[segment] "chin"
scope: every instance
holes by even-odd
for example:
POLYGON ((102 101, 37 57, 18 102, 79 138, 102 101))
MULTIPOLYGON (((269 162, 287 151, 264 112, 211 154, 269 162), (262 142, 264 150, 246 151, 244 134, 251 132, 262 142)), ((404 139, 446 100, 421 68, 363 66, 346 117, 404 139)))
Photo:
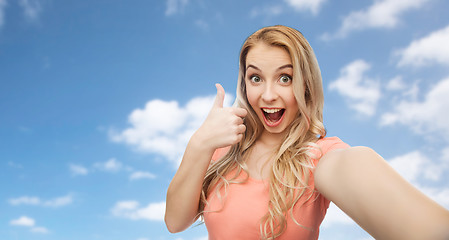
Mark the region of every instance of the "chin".
POLYGON ((285 133, 285 132, 287 128, 288 127, 283 126, 271 127, 264 124, 264 130, 269 133, 274 134, 281 134, 285 133))

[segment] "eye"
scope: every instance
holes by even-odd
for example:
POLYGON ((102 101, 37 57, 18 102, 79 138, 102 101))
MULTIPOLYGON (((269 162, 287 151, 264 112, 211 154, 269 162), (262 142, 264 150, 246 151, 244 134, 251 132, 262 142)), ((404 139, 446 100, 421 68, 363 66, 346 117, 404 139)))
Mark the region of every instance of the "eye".
POLYGON ((282 75, 279 80, 281 83, 286 84, 290 83, 292 80, 291 76, 287 75, 282 75))
POLYGON ((251 76, 250 77, 250 81, 254 83, 258 83, 261 82, 261 78, 259 76, 255 75, 251 76))

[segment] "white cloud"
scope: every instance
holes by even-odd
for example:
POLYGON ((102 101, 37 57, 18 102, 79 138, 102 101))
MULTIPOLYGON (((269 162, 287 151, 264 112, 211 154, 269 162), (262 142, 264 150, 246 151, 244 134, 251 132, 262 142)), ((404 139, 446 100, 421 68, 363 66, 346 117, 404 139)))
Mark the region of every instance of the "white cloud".
POLYGON ((0 0, 0 29, 4 24, 4 17, 5 9, 7 5, 7 1, 5 0, 0 0))
POLYGON ((49 200, 43 202, 43 206, 52 207, 60 207, 71 204, 73 201, 73 199, 71 195, 67 195, 65 196, 64 196, 49 200))
POLYGON ((25 196, 17 198, 13 199, 10 199, 9 202, 12 205, 23 205, 21 204, 28 205, 39 205, 41 202, 39 198, 37 197, 32 197, 25 196))
POLYGON ((104 162, 99 162, 94 164, 94 168, 95 167, 103 171, 112 172, 116 172, 120 171, 123 167, 123 164, 114 158, 112 158, 104 162))
POLYGON ((188 3, 188 0, 167 0, 167 7, 165 13, 166 16, 169 16, 174 15, 181 11, 185 8, 188 3))
POLYGON ((208 240, 209 239, 208 236, 202 236, 204 237, 195 238, 195 240, 208 240))
POLYGON ((23 9, 25 17, 30 21, 33 22, 39 19, 39 17, 42 11, 42 7, 40 1, 38 0, 19 0, 19 4, 23 9))
POLYGON ((371 116, 375 113, 378 101, 381 95, 379 83, 365 76, 364 73, 370 69, 370 65, 362 60, 356 60, 345 66, 340 72, 339 78, 329 84, 329 90, 335 90, 347 100, 349 107, 366 116, 371 116))
POLYGON ((397 91, 404 90, 406 87, 406 85, 403 80, 401 76, 397 76, 390 80, 387 84, 386 89, 392 91, 397 91))
POLYGON ((90 172, 88 171, 94 172, 97 170, 113 173, 115 173, 123 170, 128 171, 132 171, 132 167, 127 166, 123 164, 115 158, 111 158, 106 161, 102 162, 95 162, 93 165, 91 170, 89 170, 83 166, 79 165, 71 164, 70 165, 69 164, 70 170, 74 176, 79 175, 86 175, 90 172))
POLYGON ((447 147, 442 150, 441 159, 445 162, 449 162, 449 147, 447 147))
POLYGON ((425 155, 418 151, 414 151, 403 155, 395 157, 389 160, 388 161, 393 168, 403 177, 408 181, 416 185, 422 180, 425 179, 429 180, 436 181, 440 180, 443 173, 444 168, 435 164, 428 158, 425 155))
POLYGON ((444 188, 426 187, 423 187, 419 188, 422 192, 442 206, 449 210, 449 188, 444 188))
POLYGON ((288 5, 292 7, 296 10, 299 11, 309 11, 313 14, 315 15, 318 14, 319 10, 326 0, 285 0, 288 5))
POLYGON ((117 202, 116 204, 111 211, 112 211, 114 215, 121 215, 117 213, 120 213, 124 211, 127 211, 136 209, 139 205, 140 204, 136 201, 119 201, 121 202, 117 202))
POLYGON ((277 5, 272 5, 274 6, 269 6, 259 7, 253 8, 250 13, 250 17, 254 18, 260 16, 276 16, 280 15, 283 11, 283 9, 281 6, 277 5))
POLYGON ((17 168, 20 169, 24 167, 20 164, 16 163, 12 161, 8 161, 8 165, 13 168, 17 168))
MULTIPOLYGON (((128 121, 132 126, 120 132, 110 130, 110 136, 111 140, 119 143, 124 143, 135 147, 138 151, 158 154, 163 156, 169 161, 179 164, 186 145, 191 136, 199 127, 207 116, 214 100, 215 96, 197 97, 190 100, 184 107, 180 107, 177 101, 152 100, 147 103, 144 109, 136 109, 128 116, 128 121)), ((224 105, 229 107, 231 96, 226 96, 224 105)))
POLYGON ((23 126, 19 126, 18 129, 20 132, 25 133, 31 133, 33 130, 31 128, 23 126))
POLYGON ((365 237, 359 240, 376 240, 372 237, 368 236, 368 237, 365 238, 365 237))
POLYGON ((31 227, 35 225, 35 220, 26 216, 21 216, 20 218, 13 220, 10 221, 11 226, 12 225, 19 226, 26 226, 31 227))
POLYGON ((209 24, 208 22, 201 19, 199 19, 195 21, 194 24, 201 29, 205 31, 209 29, 209 24))
POLYGON ((34 227, 30 229, 32 230, 30 231, 37 233, 45 234, 49 233, 49 230, 47 228, 43 227, 34 227))
POLYGON ((325 34, 322 36, 323 40, 330 40, 334 38, 345 38, 351 31, 362 30, 372 28, 393 28, 397 26, 400 21, 401 15, 405 12, 414 9, 418 9, 430 0, 382 0, 378 1, 374 1, 374 3, 366 9, 351 12, 348 16, 344 17, 342 24, 335 34, 325 34))
POLYGON ((386 113, 382 115, 380 125, 392 125, 398 123, 408 126, 418 134, 431 134, 436 133, 449 140, 449 103, 448 99, 449 93, 449 78, 446 78, 438 83, 428 92, 423 101, 411 100, 404 100, 396 104, 393 111, 386 113))
POLYGON ((417 188, 426 195, 446 208, 449 209, 449 186, 445 183, 441 184, 442 180, 444 182, 442 177, 446 174, 449 167, 444 155, 447 149, 443 149, 439 163, 437 159, 431 159, 427 157, 419 151, 415 151, 399 156, 393 158, 388 161, 391 166, 403 177, 415 187, 417 188), (423 185, 427 180, 429 180, 440 184, 437 186, 429 186, 423 185))
POLYGON ((437 63, 445 65, 449 65, 449 45, 447 44, 449 41, 449 26, 444 28, 437 31, 433 32, 427 36, 417 40, 413 41, 409 46, 404 49, 396 51, 396 55, 400 55, 400 59, 397 66, 418 66, 416 67, 427 65, 434 63, 437 63))
POLYGON ((420 91, 419 86, 418 87, 419 82, 415 82, 411 87, 404 92, 403 91, 403 96, 413 100, 416 100, 420 91))
POLYGON ((70 171, 71 172, 73 176, 80 175, 87 175, 88 173, 88 172, 87 168, 83 167, 84 166, 73 164, 71 164, 69 165, 70 171))
POLYGON ((73 198, 70 194, 68 195, 44 201, 42 200, 38 197, 34 197, 24 196, 17 198, 9 199, 9 203, 14 206, 23 205, 33 205, 38 206, 53 207, 55 208, 60 207, 71 204, 73 202, 73 198))
MULTIPOLYGON (((285 0, 285 2, 288 6, 287 7, 299 12, 310 12, 314 15, 317 15, 321 7, 326 0, 285 0)), ((267 6, 257 7, 253 8, 250 13, 250 17, 254 18, 259 16, 263 16, 267 17, 281 15, 284 11, 284 7, 280 5, 265 5, 267 6)))
POLYGON ((16 226, 20 226, 29 227, 31 232, 44 234, 49 233, 48 229, 47 229, 44 227, 39 226, 35 226, 35 220, 29 217, 25 216, 21 216, 20 218, 13 220, 10 221, 10 225, 16 226))
POLYGON ((135 171, 137 172, 133 172, 130 176, 130 180, 147 179, 153 179, 157 177, 153 174, 148 172, 139 171, 135 171))
POLYGON ((341 224, 348 225, 355 224, 355 222, 346 214, 333 203, 331 202, 328 209, 325 217, 321 225, 321 227, 326 228, 334 224, 341 224))
POLYGON ((165 202, 150 203, 145 207, 139 209, 140 204, 136 201, 121 201, 116 203, 114 207, 111 210, 112 215, 116 216, 130 219, 135 220, 143 220, 162 221, 164 220, 165 210, 165 202))

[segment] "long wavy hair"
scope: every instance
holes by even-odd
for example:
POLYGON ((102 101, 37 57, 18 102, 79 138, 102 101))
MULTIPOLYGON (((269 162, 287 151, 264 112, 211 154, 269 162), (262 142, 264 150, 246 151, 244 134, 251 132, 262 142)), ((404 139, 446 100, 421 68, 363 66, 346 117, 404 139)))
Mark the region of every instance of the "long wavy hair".
POLYGON ((262 43, 285 49, 290 55, 293 67, 293 77, 292 86, 299 110, 296 118, 289 126, 288 132, 282 142, 276 150, 269 179, 269 196, 268 211, 260 221, 260 232, 263 239, 273 239, 279 236, 285 231, 287 223, 287 216, 290 214, 296 224, 301 225, 293 216, 293 208, 301 197, 311 198, 313 191, 309 191, 309 179, 313 166, 312 159, 316 157, 311 152, 311 148, 317 148, 316 141, 326 135, 322 117, 323 101, 323 95, 321 73, 314 53, 308 42, 300 32, 292 28, 277 25, 260 29, 247 38, 243 45, 240 53, 239 72, 236 99, 234 105, 245 109, 249 112, 244 121, 247 129, 243 138, 239 143, 232 146, 225 156, 218 161, 212 162, 205 176, 202 189, 201 199, 199 205, 199 213, 202 217, 207 199, 213 188, 220 198, 219 190, 226 187, 230 184, 245 182, 249 176, 245 160, 250 152, 251 148, 262 132, 264 127, 249 103, 247 98, 245 81, 246 73, 246 56, 253 46, 262 43), (237 180, 243 170, 247 177, 243 180, 237 180))

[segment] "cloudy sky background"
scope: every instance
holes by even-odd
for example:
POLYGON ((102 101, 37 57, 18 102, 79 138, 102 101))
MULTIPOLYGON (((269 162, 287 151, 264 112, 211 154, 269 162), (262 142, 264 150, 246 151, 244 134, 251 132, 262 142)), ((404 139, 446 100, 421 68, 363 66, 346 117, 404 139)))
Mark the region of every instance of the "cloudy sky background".
MULTIPOLYGON (((0 0, 0 236, 5 239, 72 239, 139 240, 162 239, 194 240, 208 239, 204 225, 193 227, 180 234, 169 234, 163 222, 166 189, 177 167, 188 139, 208 113, 215 94, 214 82, 222 83, 227 93, 227 106, 233 102, 238 68, 238 54, 245 37, 263 26, 281 24, 300 29, 315 50, 322 71, 325 96, 325 124, 329 136, 338 136, 350 145, 371 146, 411 183, 449 210, 449 17, 449 2, 441 0, 420 0, 334 1, 330 0, 240 1, 173 0, 149 1, 100 0, 96 1, 0 0)), ((321 229, 320 239, 370 239, 369 235, 332 205, 321 229)))

